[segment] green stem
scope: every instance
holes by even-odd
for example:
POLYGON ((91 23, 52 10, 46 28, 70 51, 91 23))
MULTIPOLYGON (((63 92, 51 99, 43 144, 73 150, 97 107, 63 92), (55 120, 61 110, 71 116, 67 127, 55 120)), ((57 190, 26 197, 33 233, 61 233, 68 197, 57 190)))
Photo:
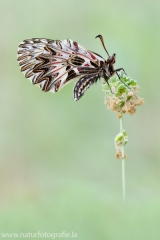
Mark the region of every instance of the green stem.
MULTIPOLYGON (((122 189, 123 197, 123 201, 125 204, 126 194, 126 190, 125 175, 125 166, 124 151, 124 138, 123 136, 123 140, 121 148, 122 156, 122 189)), ((123 114, 121 111, 121 115, 122 117, 120 119, 120 131, 123 135, 124 134, 123 131, 124 131, 123 128, 123 114)))

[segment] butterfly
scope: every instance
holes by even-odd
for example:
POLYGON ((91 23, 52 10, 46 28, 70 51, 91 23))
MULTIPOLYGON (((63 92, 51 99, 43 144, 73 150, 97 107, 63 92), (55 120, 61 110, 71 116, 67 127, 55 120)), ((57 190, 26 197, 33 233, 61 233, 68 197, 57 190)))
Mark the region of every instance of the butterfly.
POLYGON ((37 38, 27 39, 20 43, 18 50, 18 57, 17 59, 21 70, 24 74, 25 77, 29 79, 32 83, 37 85, 45 92, 52 91, 50 92, 55 92, 59 91, 62 87, 71 82, 74 78, 81 77, 76 83, 74 89, 74 100, 78 100, 82 97, 85 92, 92 84, 96 82, 102 77, 109 85, 108 81, 111 76, 121 70, 125 70, 121 68, 114 70, 114 64, 116 60, 116 53, 110 56, 105 46, 103 38, 101 35, 95 36, 100 38, 102 44, 108 56, 106 60, 98 54, 94 52, 87 50, 79 44, 71 39, 62 40, 53 40, 41 38, 37 38))

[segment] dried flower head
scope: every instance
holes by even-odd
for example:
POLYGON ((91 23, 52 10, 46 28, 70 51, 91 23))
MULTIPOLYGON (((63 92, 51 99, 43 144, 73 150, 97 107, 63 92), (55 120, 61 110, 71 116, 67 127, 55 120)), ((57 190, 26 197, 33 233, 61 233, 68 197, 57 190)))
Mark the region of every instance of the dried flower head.
POLYGON ((109 109, 115 112, 120 119, 121 115, 121 114, 130 113, 132 116, 136 111, 136 107, 139 106, 144 103, 143 99, 137 96, 138 93, 140 88, 138 86, 136 81, 132 79, 128 76, 122 71, 119 72, 120 80, 116 75, 112 76, 109 80, 109 86, 107 83, 103 83, 102 89, 106 92, 105 100, 105 104, 107 104, 108 108, 109 109))

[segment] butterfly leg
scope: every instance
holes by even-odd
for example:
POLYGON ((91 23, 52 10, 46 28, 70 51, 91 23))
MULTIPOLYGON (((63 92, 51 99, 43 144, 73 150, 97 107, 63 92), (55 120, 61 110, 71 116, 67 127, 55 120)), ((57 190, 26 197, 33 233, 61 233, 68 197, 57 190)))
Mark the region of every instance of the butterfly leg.
MULTIPOLYGON (((134 90, 127 85, 124 81, 122 81, 118 73, 116 72, 117 75, 119 79, 126 87, 132 91, 135 97, 136 99, 137 97, 134 92, 134 90)), ((120 70, 121 70, 121 69, 120 68, 120 70)), ((122 70, 123 70, 123 69, 122 68, 122 70)))
POLYGON ((112 90, 108 81, 109 80, 108 77, 107 78, 104 74, 104 78, 109 87, 112 94, 114 94, 114 92, 112 90))
POLYGON ((121 70, 127 75, 127 74, 124 69, 125 68, 118 68, 120 69, 115 69, 113 72, 113 73, 121 70))
POLYGON ((123 81, 121 79, 118 73, 117 72, 116 70, 115 72, 119 79, 126 87, 130 89, 130 87, 123 81))

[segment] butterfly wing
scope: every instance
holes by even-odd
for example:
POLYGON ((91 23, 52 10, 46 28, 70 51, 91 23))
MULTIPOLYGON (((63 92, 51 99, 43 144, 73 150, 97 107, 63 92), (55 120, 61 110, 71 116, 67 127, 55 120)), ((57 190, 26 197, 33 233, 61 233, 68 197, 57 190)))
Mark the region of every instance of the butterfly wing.
POLYGON ((44 39, 36 38, 24 40, 19 46, 18 53, 18 60, 21 71, 23 72, 26 78, 30 79, 33 84, 37 84, 44 91, 51 91, 56 92, 66 84, 76 77, 83 75, 90 75, 97 74, 101 65, 105 60, 101 56, 97 54, 87 50, 76 42, 68 39, 63 41, 57 40, 44 39))
POLYGON ((86 90, 94 83, 97 82, 98 78, 99 78, 99 74, 95 73, 97 74, 91 74, 82 76, 77 82, 74 88, 74 100, 76 101, 80 99, 83 95, 86 90))

